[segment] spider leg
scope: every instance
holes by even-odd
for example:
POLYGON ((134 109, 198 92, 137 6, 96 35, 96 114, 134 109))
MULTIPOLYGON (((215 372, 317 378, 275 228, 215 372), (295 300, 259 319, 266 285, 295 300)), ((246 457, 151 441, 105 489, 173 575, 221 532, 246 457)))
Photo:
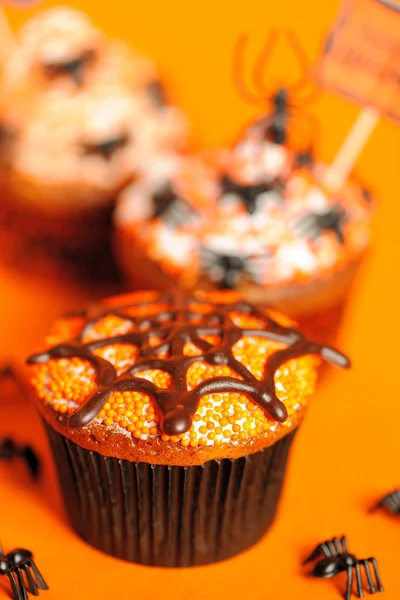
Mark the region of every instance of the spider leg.
POLYGON ((343 551, 346 551, 344 547, 343 548, 342 539, 344 538, 339 539, 338 537, 334 537, 332 541, 335 547, 336 554, 338 555, 343 553, 343 551))
POLYGON ((348 553, 348 547, 347 538, 344 534, 340 539, 340 540, 344 553, 348 553))
POLYGON ((322 542, 324 543, 318 545, 307 558, 303 561, 303 565, 313 561, 317 558, 321 556, 321 554, 322 554, 329 558, 330 557, 334 555, 329 545, 329 542, 322 542))
POLYGON ((354 566, 356 574, 356 583, 358 596, 359 598, 363 598, 364 597, 362 579, 361 574, 360 563, 356 562, 354 566))
POLYGON ((305 88, 309 84, 310 78, 310 62, 308 57, 302 45, 297 37, 295 33, 292 29, 288 29, 285 33, 289 44, 297 58, 299 64, 301 69, 300 75, 297 81, 293 85, 292 83, 291 89, 296 92, 300 91, 305 88))
POLYGON ((28 565, 33 572, 36 580, 37 587, 40 589, 45 590, 49 589, 48 585, 47 584, 41 574, 34 561, 32 559, 28 564, 28 565))
POLYGON ((233 61, 233 79, 235 87, 242 99, 250 103, 259 105, 263 100, 249 90, 244 79, 244 72, 243 57, 248 38, 246 35, 241 35, 237 40, 234 50, 233 61))
POLYGON ((268 90, 265 85, 263 78, 264 78, 264 71, 268 60, 273 50, 277 43, 279 35, 279 31, 275 28, 272 28, 269 33, 266 43, 264 47, 261 51, 255 63, 253 74, 253 80, 255 87, 259 90, 262 95, 268 94, 268 90))
POLYGON ((24 571, 28 585, 28 592, 31 594, 36 596, 39 595, 38 589, 30 569, 28 565, 27 564, 25 565, 20 565, 22 566, 20 568, 24 571))
POLYGON ((23 600, 23 596, 22 593, 19 588, 17 581, 15 577, 15 573, 11 570, 6 573, 9 579, 12 591, 13 599, 16 600, 23 600))
POLYGON ((295 229, 299 235, 316 239, 319 234, 319 229, 317 221, 314 215, 310 214, 301 217, 296 221, 294 225, 295 229))
POLYGON ((17 576, 19 588, 21 593, 22 600, 28 600, 28 596, 24 580, 22 574, 21 568, 17 567, 19 568, 15 568, 15 572, 17 576))
POLYGON ((333 539, 326 542, 328 544, 331 551, 331 555, 334 556, 336 556, 341 553, 339 549, 339 553, 336 545, 336 542, 337 538, 333 538, 333 539))
POLYGON ((377 506, 381 505, 385 508, 390 512, 394 514, 398 512, 399 512, 400 502, 400 492, 399 490, 395 490, 395 491, 387 495, 377 506))
POLYGON ((379 592, 383 592, 384 590, 381 579, 377 561, 374 557, 369 557, 371 558, 366 559, 366 562, 372 565, 375 577, 377 587, 379 592))
POLYGON ((360 561, 364 568, 366 575, 368 586, 368 590, 371 594, 375 594, 376 593, 376 589, 374 584, 372 578, 369 566, 368 560, 364 559, 360 561))
POLYGON ((353 579, 353 574, 352 567, 348 565, 347 572, 347 580, 346 591, 345 600, 351 600, 352 589, 353 579))

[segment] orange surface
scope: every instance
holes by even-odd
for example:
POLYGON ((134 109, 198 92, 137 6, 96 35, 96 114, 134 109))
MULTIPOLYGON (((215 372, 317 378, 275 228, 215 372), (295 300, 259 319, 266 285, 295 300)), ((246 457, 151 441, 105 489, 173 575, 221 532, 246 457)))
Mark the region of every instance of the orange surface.
MULTIPOLYGON (((0 537, 6 548, 21 544, 34 550, 39 565, 52 588, 40 596, 52 600, 117 599, 174 600, 228 598, 251 600, 339 600, 344 581, 341 576, 330 581, 306 578, 300 566, 301 560, 316 543, 337 534, 347 533, 352 549, 361 556, 377 556, 387 592, 377 598, 396 600, 400 597, 399 557, 400 521, 380 513, 368 515, 367 510, 383 493, 400 484, 399 461, 400 384, 398 351, 400 291, 397 276, 400 261, 398 155, 400 132, 392 122, 381 122, 359 162, 359 172, 379 192, 380 208, 376 229, 376 246, 355 293, 341 345, 352 357, 355 365, 351 372, 332 372, 312 404, 303 427, 295 443, 279 515, 273 530, 257 547, 226 563, 192 570, 170 571, 133 566, 104 556, 81 542, 67 526, 54 480, 54 474, 33 413, 26 405, 16 403, 16 395, 0 394, 0 435, 8 432, 39 443, 46 461, 44 483, 37 487, 29 484, 24 472, 0 463, 0 537)), ((323 30, 330 25, 339 3, 335 1, 288 0, 272 3, 250 0, 245 3, 209 0, 195 4, 177 0, 138 3, 114 0, 112 4, 97 0, 95 11, 98 23, 108 31, 134 40, 138 48, 153 54, 176 86, 176 96, 192 117, 197 138, 211 144, 229 140, 255 112, 237 96, 231 84, 229 69, 234 40, 239 31, 251 32, 253 53, 259 48, 269 25, 290 25, 296 29, 308 53, 315 57, 323 30)), ((60 306, 81 303, 84 294, 78 290, 68 292, 50 284, 38 284, 0 271, 0 354, 20 358, 36 345, 60 306)), ((322 156, 330 160, 357 114, 357 108, 342 99, 324 93, 314 107, 323 122, 322 156)), ((15 25, 29 12, 8 6, 7 11, 15 25)), ((284 54, 276 62, 283 71, 290 65, 284 54)), ((91 0, 70 3, 88 10, 91 0)), ((0 580, 0 597, 7 597, 0 580)))

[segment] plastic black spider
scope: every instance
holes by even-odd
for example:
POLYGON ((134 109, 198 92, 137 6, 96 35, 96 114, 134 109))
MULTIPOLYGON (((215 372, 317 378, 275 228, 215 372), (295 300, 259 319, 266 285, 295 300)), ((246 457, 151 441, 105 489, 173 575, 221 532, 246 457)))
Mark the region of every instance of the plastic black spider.
POLYGON ((243 275, 248 275, 251 280, 258 283, 262 282, 262 268, 267 258, 267 254, 261 256, 230 254, 213 250, 202 245, 199 250, 200 256, 200 264, 203 272, 211 279, 218 284, 221 289, 235 289, 243 275))
POLYGON ((28 593, 36 596, 39 595, 39 590, 49 590, 48 586, 43 578, 34 561, 32 552, 26 549, 20 548, 15 549, 5 555, 0 547, 0 575, 6 575, 10 581, 12 592, 12 596, 14 600, 28 600, 28 593))
POLYGON ((396 489, 383 497, 373 509, 377 509, 381 507, 391 514, 396 515, 400 515, 400 490, 396 489))
POLYGON ((343 225, 347 219, 347 216, 345 212, 339 205, 336 205, 322 212, 311 212, 304 215, 297 220, 294 226, 299 235, 317 240, 325 231, 332 231, 335 235, 340 244, 344 243, 343 225))
POLYGON ((303 563, 304 564, 318 560, 311 574, 315 577, 324 578, 330 578, 335 576, 342 572, 347 572, 347 582, 345 599, 350 600, 352 594, 354 574, 355 574, 356 587, 357 593, 359 598, 363 598, 363 582, 361 574, 361 567, 364 568, 369 593, 374 594, 385 591, 382 584, 376 559, 372 557, 365 559, 357 559, 354 554, 349 553, 346 536, 342 536, 341 538, 335 537, 318 545, 303 563))
POLYGON ((296 125, 301 125, 306 138, 305 150, 300 151, 299 158, 301 164, 312 161, 312 157, 315 135, 317 128, 316 119, 308 113, 298 110, 297 105, 310 103, 318 93, 315 87, 310 85, 310 62, 296 36, 292 30, 282 31, 272 29, 265 44, 254 66, 252 77, 257 94, 249 90, 243 80, 243 55, 247 40, 247 36, 241 36, 237 42, 234 58, 234 79, 236 87, 240 94, 247 102, 255 104, 264 104, 269 99, 271 112, 254 123, 249 129, 262 131, 264 138, 278 144, 284 144, 288 142, 289 127, 296 121, 296 125), (266 65, 277 43, 280 33, 284 34, 298 61, 300 68, 300 75, 292 84, 280 85, 272 92, 264 83, 264 74, 266 65))
POLYGON ((173 228, 177 228, 196 221, 199 217, 198 213, 187 201, 182 198, 180 198, 169 183, 167 183, 153 195, 153 211, 150 218, 153 219, 161 218, 167 225, 173 228))
POLYGON ((81 87, 84 83, 85 75, 85 69, 96 60, 96 52, 93 50, 87 50, 78 56, 62 61, 47 63, 43 63, 43 70, 48 79, 54 79, 63 76, 69 77, 73 80, 77 87, 81 87))
POLYGON ((112 138, 106 139, 98 143, 83 143, 82 145, 83 153, 87 155, 97 155, 101 156, 104 160, 108 161, 112 160, 115 153, 122 148, 124 148, 129 142, 129 135, 122 135, 112 138))
POLYGON ((232 194, 236 196, 241 203, 242 203, 248 214, 254 214, 257 210, 257 204, 260 196, 267 193, 271 195, 271 201, 280 201, 280 196, 278 193, 274 193, 275 189, 270 185, 263 183, 252 185, 241 185, 237 183, 228 176, 223 176, 221 182, 222 198, 223 200, 224 194, 232 194))
POLYGON ((0 441, 0 460, 10 462, 16 459, 22 459, 25 463, 33 479, 36 480, 39 478, 41 469, 41 463, 34 449, 30 445, 18 446, 9 436, 0 441))

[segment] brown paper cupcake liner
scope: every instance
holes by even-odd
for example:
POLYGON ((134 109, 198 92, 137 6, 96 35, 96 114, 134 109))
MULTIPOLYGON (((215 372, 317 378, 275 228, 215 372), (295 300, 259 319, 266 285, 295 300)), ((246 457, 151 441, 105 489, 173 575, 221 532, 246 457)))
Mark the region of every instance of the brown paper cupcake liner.
POLYGON ((64 502, 74 529, 85 541, 106 553, 122 559, 145 565, 175 567, 186 567, 211 563, 228 558, 250 547, 264 535, 273 521, 281 490, 289 450, 296 431, 292 432, 270 447, 251 455, 233 460, 210 461, 200 466, 180 467, 131 462, 103 456, 95 452, 84 449, 45 424, 55 458, 64 502))

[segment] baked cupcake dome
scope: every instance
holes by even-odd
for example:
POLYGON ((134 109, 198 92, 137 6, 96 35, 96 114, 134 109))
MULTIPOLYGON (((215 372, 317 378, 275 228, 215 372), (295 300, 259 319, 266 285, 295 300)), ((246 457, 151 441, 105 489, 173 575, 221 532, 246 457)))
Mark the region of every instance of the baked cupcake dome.
POLYGON ((261 311, 229 292, 199 293, 185 300, 179 297, 137 292, 131 295, 113 298, 81 315, 75 315, 57 322, 50 339, 51 347, 43 353, 30 357, 29 362, 37 365, 34 381, 44 416, 60 431, 93 449, 130 460, 146 459, 164 464, 199 464, 210 458, 235 458, 272 444, 297 425, 313 392, 320 356, 339 366, 348 366, 347 358, 332 349, 310 342, 283 317, 267 310, 261 311))
POLYGON ((64 500, 74 528, 87 542, 108 553, 141 564, 178 567, 205 564, 227 558, 254 544, 267 530, 274 518, 291 441, 304 414, 315 384, 316 367, 321 357, 346 368, 350 362, 336 350, 310 342, 284 317, 267 310, 259 310, 231 292, 205 294, 199 292, 190 297, 140 292, 113 298, 80 313, 71 314, 57 322, 48 341, 48 349, 28 359, 35 369, 33 383, 56 461, 64 500))

